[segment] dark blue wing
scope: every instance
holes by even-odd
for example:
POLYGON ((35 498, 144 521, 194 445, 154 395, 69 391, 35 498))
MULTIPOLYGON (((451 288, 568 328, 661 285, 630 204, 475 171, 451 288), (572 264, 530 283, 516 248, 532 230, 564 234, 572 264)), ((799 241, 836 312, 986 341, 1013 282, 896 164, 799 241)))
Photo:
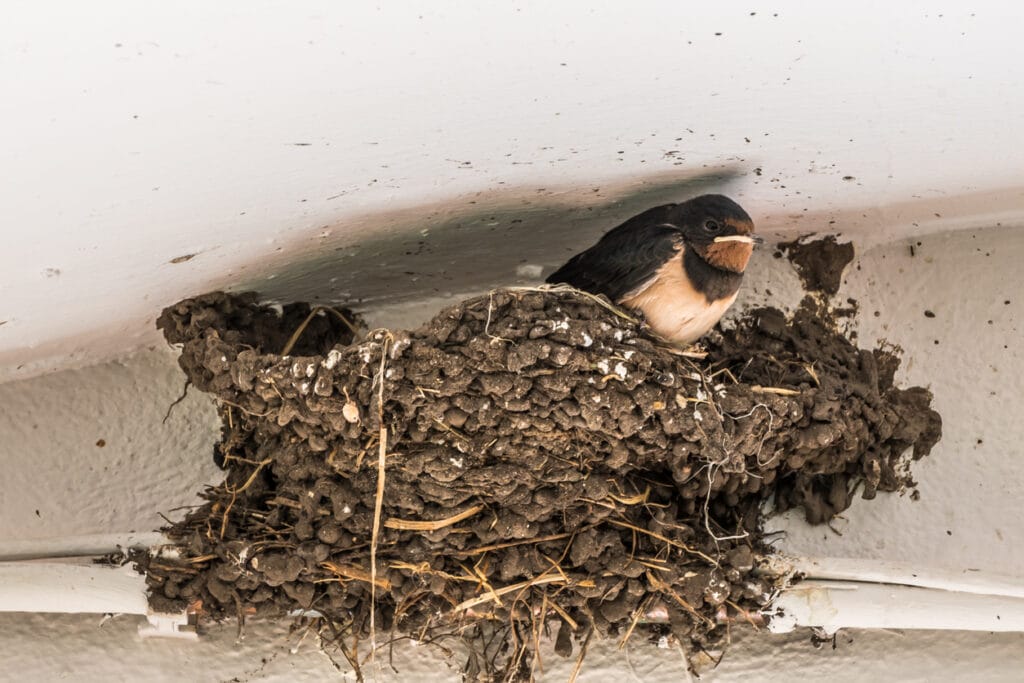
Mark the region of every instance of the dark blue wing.
POLYGON ((575 256, 546 279, 547 283, 566 283, 585 291, 604 295, 616 302, 653 278, 657 271, 682 248, 682 236, 678 228, 664 224, 674 204, 656 207, 630 219, 607 233, 594 246, 575 256))

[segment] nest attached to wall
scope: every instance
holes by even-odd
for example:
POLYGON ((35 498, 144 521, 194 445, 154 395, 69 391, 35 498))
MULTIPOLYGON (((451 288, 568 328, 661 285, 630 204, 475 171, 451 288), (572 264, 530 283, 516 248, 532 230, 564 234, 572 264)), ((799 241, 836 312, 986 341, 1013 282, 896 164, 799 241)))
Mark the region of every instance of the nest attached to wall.
POLYGON ((255 296, 216 293, 187 300, 166 309, 158 322, 169 342, 182 345, 180 365, 193 385, 216 398, 224 425, 217 455, 227 468, 225 482, 202 493, 207 502, 165 530, 178 545, 178 556, 153 558, 146 569, 155 609, 191 607, 211 616, 317 614, 321 637, 334 642, 358 672, 370 639, 377 648, 402 636, 447 647, 453 639, 469 645, 464 670, 471 680, 530 675, 541 634, 552 632, 558 654, 582 657, 590 636, 678 638, 692 653, 715 646, 731 620, 757 621, 778 587, 757 569, 757 558, 769 551, 760 534, 766 500, 779 510, 802 506, 809 521, 821 524, 849 506, 858 485, 865 498, 911 486, 905 454, 924 457, 940 437, 941 423, 926 389, 893 386, 898 359, 884 350, 860 350, 834 329, 825 311, 807 302, 790 320, 774 309, 754 310, 733 328, 706 338, 707 357, 682 353, 643 334, 636 321, 600 298, 563 288, 498 290, 449 308, 415 332, 376 330, 354 344, 351 313, 298 304, 276 309, 257 305, 255 296))

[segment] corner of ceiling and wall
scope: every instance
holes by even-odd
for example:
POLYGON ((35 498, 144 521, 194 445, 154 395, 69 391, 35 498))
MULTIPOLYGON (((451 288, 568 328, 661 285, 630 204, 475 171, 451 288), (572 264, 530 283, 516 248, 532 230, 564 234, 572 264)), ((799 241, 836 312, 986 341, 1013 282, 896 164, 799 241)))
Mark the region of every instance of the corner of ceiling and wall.
MULTIPOLYGON (((856 503, 829 528, 810 527, 792 515, 774 518, 781 550, 798 555, 859 558, 1024 579, 1024 530, 1014 514, 1024 488, 1019 407, 1024 399, 1020 262, 1024 259, 1022 158, 1012 136, 1024 123, 1024 47, 1017 37, 1024 11, 1008 1, 942 11, 922 3, 840 7, 785 1, 772 8, 697 8, 667 2, 599 9, 587 3, 340 5, 319 0, 305 5, 184 2, 176 5, 19 3, 0 26, 1 139, 8 171, 0 188, 4 219, 0 275, 0 558, 45 540, 70 552, 78 538, 152 531, 219 478, 211 457, 218 427, 214 407, 194 391, 169 410, 184 388, 173 354, 158 337, 153 322, 165 304, 212 289, 255 290, 274 300, 319 298, 354 305, 375 326, 412 327, 445 304, 494 286, 534 282, 623 218, 655 204, 716 190, 737 198, 773 242, 811 234, 837 234, 858 249, 840 293, 859 302, 859 344, 885 341, 902 348, 901 381, 930 387, 944 422, 944 440, 915 469, 921 500, 894 494, 856 503)), ((193 643, 139 639, 133 617, 0 613, 0 658, 26 680, 317 680, 342 676, 312 642, 296 645, 281 626, 255 625, 241 643, 228 625, 193 643)), ((781 636, 740 631, 708 680, 1017 679, 1024 660, 1024 636, 1018 633, 846 630, 822 650, 813 648, 805 631, 781 636)), ((597 643, 579 680, 675 680, 688 675, 679 652, 597 643)), ((792 308, 803 293, 791 266, 768 249, 754 259, 737 310, 767 303, 792 308)), ((385 679, 457 680, 459 674, 433 652, 404 644, 385 679)), ((566 680, 573 663, 551 659, 544 680, 566 680)))

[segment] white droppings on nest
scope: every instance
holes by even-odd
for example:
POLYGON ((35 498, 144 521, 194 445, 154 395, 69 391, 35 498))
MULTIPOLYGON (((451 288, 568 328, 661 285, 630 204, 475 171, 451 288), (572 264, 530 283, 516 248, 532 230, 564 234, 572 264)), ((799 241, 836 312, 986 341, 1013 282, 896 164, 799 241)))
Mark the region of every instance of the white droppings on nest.
POLYGON ((696 372, 693 372, 688 375, 689 379, 696 381, 702 381, 703 379, 702 375, 696 372))
MULTIPOLYGON (((745 590, 752 593, 757 591, 760 588, 764 588, 748 580, 744 585, 745 590)), ((771 594, 769 591, 763 591, 758 594, 758 600, 762 602, 766 602, 770 600, 771 594)))
POLYGON ((716 605, 723 603, 729 596, 730 586, 727 582, 712 576, 709 580, 705 595, 708 601, 716 605))
POLYGON ((224 355, 222 355, 220 359, 222 363, 223 362, 227 362, 227 357, 224 355))
POLYGON ((699 401, 706 401, 707 395, 701 387, 697 387, 695 394, 695 398, 699 401))
POLYGON ((601 401, 601 399, 600 395, 597 395, 593 396, 593 401, 596 403, 600 403, 601 401))
POLYGON ((299 386, 301 393, 305 395, 309 393, 310 385, 309 381, 303 381, 299 386))
POLYGON ((341 352, 336 349, 331 349, 322 363, 323 367, 329 370, 333 369, 341 359, 341 352))
POLYGON ((670 649, 669 637, 666 635, 661 635, 657 642, 657 647, 660 649, 670 649))
POLYGON ((312 362, 307 364, 305 371, 305 377, 312 378, 316 374, 317 364, 312 362))
POLYGON ((385 378, 387 379, 391 379, 394 374, 393 369, 389 368, 385 371, 385 378))
POLYGON ((353 511, 352 510, 350 506, 346 504, 342 509, 343 514, 349 514, 353 511))
POLYGON ((623 333, 621 329, 616 329, 613 335, 616 341, 622 341, 623 339, 623 333))
POLYGON ((588 381, 589 384, 595 384, 595 380, 593 377, 589 377, 587 381, 588 381))
POLYGON ((630 360, 635 354, 635 350, 625 350, 622 355, 626 360, 630 360))
POLYGON ((181 556, 181 550, 177 546, 167 545, 161 545, 157 551, 157 556, 161 558, 174 559, 179 559, 181 556))
POLYGON ((602 374, 606 375, 610 373, 610 366, 608 360, 603 359, 600 361, 598 361, 597 365, 598 371, 599 369, 602 374))
POLYGON ((451 457, 449 459, 451 464, 458 468, 463 468, 464 459, 460 457, 459 458, 451 457))
POLYGON ((405 338, 401 338, 396 340, 395 340, 391 347, 389 354, 391 359, 396 359, 412 344, 411 339, 405 338))
POLYGON ((300 364, 296 360, 291 367, 291 372, 292 376, 297 378, 303 376, 304 372, 300 364))
POLYGON ((693 416, 696 421, 700 422, 703 418, 701 413, 699 409, 695 406, 693 413, 693 416))
POLYGON ((593 340, 591 336, 583 331, 582 336, 583 339, 582 344, 583 347, 589 347, 593 344, 593 340))
POLYGON ((614 374, 616 374, 620 379, 625 380, 627 376, 628 372, 626 366, 622 362, 618 362, 613 369, 614 374))
POLYGON ((568 319, 560 321, 552 321, 551 323, 553 331, 565 331, 569 329, 569 324, 568 319))
POLYGON ((360 351, 360 358, 364 364, 368 364, 371 362, 372 358, 369 348, 363 347, 360 351))

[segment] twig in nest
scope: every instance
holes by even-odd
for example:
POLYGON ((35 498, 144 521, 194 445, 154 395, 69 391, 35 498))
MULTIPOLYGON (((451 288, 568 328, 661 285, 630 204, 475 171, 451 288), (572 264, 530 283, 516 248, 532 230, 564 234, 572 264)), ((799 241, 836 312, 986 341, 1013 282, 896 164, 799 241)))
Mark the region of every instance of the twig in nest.
POLYGON ((726 599, 725 603, 735 609, 737 615, 741 617, 756 630, 759 631, 765 626, 765 617, 760 613, 752 613, 731 600, 726 599))
POLYGON ((457 551, 459 554, 470 555, 482 554, 490 551, 503 549, 520 545, 531 544, 538 544, 551 541, 558 540, 572 536, 576 532, 565 532, 541 537, 484 546, 469 550, 463 551, 457 551))
MULTIPOLYGON (((665 343, 656 345, 658 348, 670 354, 690 359, 701 360, 705 359, 709 355, 707 352, 697 351, 692 351, 688 349, 681 349, 677 346, 673 346, 669 340, 664 340, 665 343)), ((664 338, 658 337, 659 341, 664 338)))
POLYGON ((356 580, 371 583, 375 586, 385 590, 391 590, 391 582, 384 578, 377 578, 362 568, 353 565, 343 564, 339 564, 328 561, 320 563, 321 567, 329 571, 342 578, 356 580))
POLYGON ((222 398, 217 398, 220 402, 238 409, 244 413, 250 416, 257 417, 266 417, 270 415, 272 411, 270 411, 263 413, 256 413, 248 410, 242 406, 238 404, 222 398))
POLYGON ((646 572, 646 577, 650 585, 655 589, 669 596, 685 610, 698 619, 713 627, 714 623, 713 621, 699 612, 685 600, 669 585, 650 572, 646 572))
POLYGON ((493 297, 494 291, 490 291, 488 296, 489 297, 486 323, 485 321, 484 335, 491 339, 492 343, 496 341, 500 341, 515 344, 512 340, 490 334, 489 327, 491 323, 493 311, 493 297))
POLYGON ((231 591, 235 603, 237 615, 237 621, 236 642, 239 642, 244 639, 245 631, 245 613, 243 609, 241 599, 236 589, 231 591))
POLYGON ((755 385, 750 388, 753 393, 762 393, 786 396, 795 396, 800 395, 801 391, 778 387, 766 387, 755 385))
MULTIPOLYGON (((756 461, 760 467, 764 468, 774 460, 778 453, 774 453, 768 460, 762 462, 760 455, 764 445, 768 437, 772 432, 774 427, 774 415, 768 406, 763 403, 756 403, 748 412, 741 415, 733 415, 729 413, 724 414, 736 421, 751 417, 758 408, 765 410, 768 415, 768 424, 764 433, 761 438, 758 449, 754 455, 756 461)), ((750 477, 762 478, 758 475, 747 472, 750 477)))
POLYGON ((355 327, 346 317, 334 308, 326 306, 318 306, 313 308, 303 321, 293 333, 280 353, 281 356, 287 356, 290 352, 309 324, 316 315, 322 311, 326 311, 335 315, 349 330, 353 336, 353 342, 359 335, 358 331, 355 327))
POLYGON ((710 516, 709 509, 712 491, 712 485, 714 477, 714 468, 721 465, 716 462, 712 462, 707 466, 708 482, 708 489, 703 506, 704 525, 706 530, 716 543, 727 540, 733 540, 742 539, 748 537, 749 533, 744 530, 741 534, 737 534, 726 536, 717 536, 710 526, 710 516))
POLYGON ((815 364, 811 363, 809 364, 804 364, 803 367, 805 370, 811 377, 817 387, 820 387, 821 385, 819 378, 813 366, 815 364))
POLYGON ((371 575, 370 628, 371 648, 371 658, 376 665, 375 655, 376 649, 375 609, 377 581, 377 564, 376 560, 385 485, 387 446, 388 433, 383 414, 385 374, 386 362, 389 344, 394 339, 390 332, 387 332, 381 347, 381 356, 378 380, 378 403, 377 410, 379 427, 378 472, 370 551, 371 575))
POLYGON ((688 553, 698 556, 717 567, 719 566, 719 562, 707 555, 684 544, 630 523, 612 519, 606 519, 605 521, 611 524, 645 534, 674 547, 681 549, 688 553))
MULTIPOLYGON (((486 590, 490 597, 499 606, 504 606, 494 588, 488 580, 485 572, 480 567, 478 562, 471 570, 461 563, 458 564, 468 576, 475 577, 478 591, 482 588, 486 590)), ((482 561, 486 558, 481 558, 482 561)))
POLYGON ((617 649, 622 650, 625 646, 640 620, 647 613, 648 608, 654 597, 653 595, 649 595, 634 609, 630 623, 625 633, 620 640, 617 649))
POLYGON ((418 564, 397 561, 391 563, 390 567, 394 569, 410 571, 415 575, 424 574, 439 576, 447 580, 474 583, 480 583, 477 577, 468 574, 461 576, 438 570, 433 569, 428 562, 422 562, 418 564))
POLYGON ((223 540, 226 532, 230 512, 236 501, 238 495, 248 489, 253 483, 263 467, 272 462, 271 457, 259 462, 256 467, 247 480, 240 488, 225 487, 231 494, 231 499, 224 511, 222 518, 220 533, 220 539, 223 540))
POLYGON ((465 601, 456 606, 453 611, 458 612, 492 601, 497 597, 528 588, 532 586, 544 585, 552 583, 565 583, 565 579, 561 576, 549 575, 542 575, 530 580, 514 584, 495 590, 494 592, 465 601))
POLYGON ((267 458, 257 463, 257 466, 243 485, 242 487, 233 490, 232 493, 235 494, 241 493, 248 489, 252 485, 262 468, 272 462, 272 458, 267 458))
POLYGON ((427 531, 432 531, 441 529, 455 524, 471 517, 478 513, 485 508, 481 505, 476 505, 458 514, 444 519, 432 521, 406 520, 395 518, 390 518, 383 523, 386 528, 402 530, 427 531))
POLYGON ((568 681, 568 683, 576 683, 579 674, 582 668, 582 665, 587 652, 588 647, 593 634, 593 628, 591 628, 586 637, 581 648, 580 652, 572 672, 568 681))
POLYGON ((533 661, 531 667, 531 676, 533 675, 533 671, 539 669, 540 673, 544 673, 543 661, 540 651, 540 634, 541 626, 544 621, 547 611, 547 604, 548 600, 546 590, 543 594, 541 611, 539 613, 540 619, 531 611, 531 628, 534 644, 533 661))
POLYGON ((610 493, 607 496, 620 503, 628 506, 646 503, 651 491, 650 486, 647 486, 644 493, 635 495, 631 497, 623 497, 610 493))
POLYGON ((548 607, 555 611, 570 627, 574 631, 579 630, 579 625, 563 608, 558 605, 555 601, 551 600, 546 603, 548 607))
POLYGON ((434 421, 437 425, 446 431, 453 434, 460 439, 466 442, 471 440, 463 434, 457 430, 448 425, 441 420, 435 418, 434 421))
POLYGON ((593 301, 618 317, 637 325, 641 322, 634 317, 629 315, 620 308, 616 306, 601 296, 582 290, 577 289, 567 284, 555 284, 553 285, 543 285, 531 287, 524 286, 503 288, 508 291, 521 292, 541 292, 572 293, 580 295, 593 301))
POLYGON ((223 540, 226 533, 227 526, 230 512, 237 498, 237 491, 232 490, 231 495, 231 500, 225 508, 222 518, 222 521, 220 531, 220 540, 223 540))

